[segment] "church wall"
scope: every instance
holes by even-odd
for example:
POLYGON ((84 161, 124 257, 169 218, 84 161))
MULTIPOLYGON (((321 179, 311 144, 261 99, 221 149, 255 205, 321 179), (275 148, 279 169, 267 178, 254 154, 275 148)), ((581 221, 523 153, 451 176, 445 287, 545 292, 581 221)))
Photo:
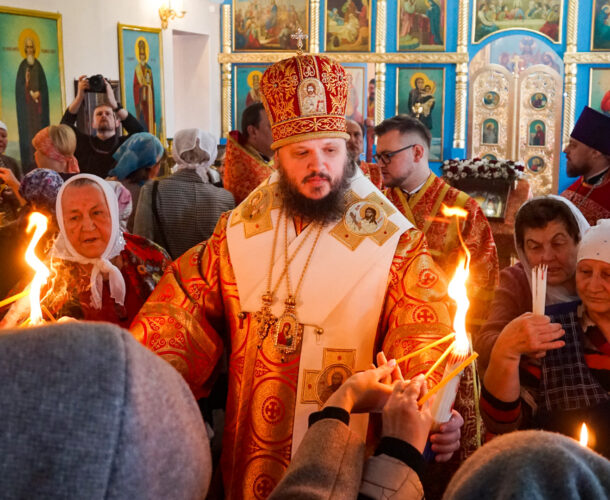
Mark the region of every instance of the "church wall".
MULTIPOLYGON (((166 136, 171 138, 176 130, 193 123, 219 136, 220 132, 220 69, 214 58, 220 49, 220 38, 219 5, 205 0, 183 0, 184 9, 187 13, 184 18, 170 21, 168 29, 162 31, 164 72, 164 99, 166 136), (192 107, 191 115, 175 116, 174 95, 173 30, 208 36, 207 50, 210 55, 207 69, 209 87, 201 90, 201 102, 192 107), (206 109, 206 113, 201 114, 202 107, 206 109)), ((100 73, 112 80, 119 80, 119 65, 117 23, 155 28, 162 27, 158 12, 161 0, 1 0, 2 6, 58 13, 62 14, 64 72, 66 107, 74 97, 74 79, 83 74, 91 75, 100 73)), ((182 113, 189 113, 189 108, 182 107, 182 113)))
MULTIPOLYGON (((497 31, 475 42, 476 10, 483 0, 438 0, 446 5, 446 24, 444 46, 427 52, 424 46, 414 50, 398 51, 398 7, 405 0, 372 0, 371 37, 368 51, 328 51, 326 47, 326 5, 338 5, 336 0, 309 1, 309 25, 302 26, 303 31, 314 36, 313 52, 324 52, 345 64, 364 63, 375 67, 375 73, 384 77, 383 108, 376 116, 377 122, 396 113, 399 94, 398 73, 403 67, 409 71, 437 72, 442 69, 445 75, 443 96, 436 95, 437 103, 443 100, 442 159, 471 157, 468 145, 471 122, 470 101, 456 83, 456 77, 470 79, 469 64, 475 56, 497 41, 501 43, 505 38, 516 34, 529 37, 544 51, 552 51, 561 83, 554 87, 562 95, 560 129, 557 149, 553 149, 553 183, 548 183, 534 170, 527 174, 537 179, 542 191, 562 191, 573 182, 565 173, 565 156, 560 152, 568 139, 571 128, 585 105, 589 104, 591 68, 610 68, 610 48, 592 52, 591 41, 593 11, 596 0, 559 0, 562 14, 558 40, 536 32, 552 17, 532 18, 513 23, 516 29, 497 31), (535 19, 543 19, 539 24, 535 19), (465 115, 459 111, 466 109, 465 115)), ((231 32, 231 23, 224 23, 222 32, 223 40, 223 53, 218 57, 225 74, 222 81, 224 106, 223 135, 234 125, 234 115, 235 84, 244 85, 244 78, 239 80, 239 69, 251 63, 266 64, 288 56, 289 52, 277 53, 270 48, 252 49, 236 47, 231 32)), ((255 0, 224 0, 222 13, 231 19, 231 12, 236 3, 241 6, 249 2, 254 4, 255 0)), ((535 3, 518 0, 488 0, 487 5, 512 7, 518 2, 528 8, 535 3)), ((520 128, 513 142, 528 141, 520 128)), ((266 8, 268 0, 256 0, 259 8, 266 8)), ((432 169, 439 172, 440 162, 432 162, 432 169)), ((528 157, 522 158, 511 156, 514 160, 527 161, 528 157)), ((542 4, 554 4, 556 0, 545 0, 542 4)), ((598 8, 607 0, 597 0, 598 8)), ((345 0, 342 5, 347 6, 351 0, 345 0)), ((352 0, 359 5, 364 3, 360 0, 352 0)), ((531 65, 542 64, 539 60, 531 65)))

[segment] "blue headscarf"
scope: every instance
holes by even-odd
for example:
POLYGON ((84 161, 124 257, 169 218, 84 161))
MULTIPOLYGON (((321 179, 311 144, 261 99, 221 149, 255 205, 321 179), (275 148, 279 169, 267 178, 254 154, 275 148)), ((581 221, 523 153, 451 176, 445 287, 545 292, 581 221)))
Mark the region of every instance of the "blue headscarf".
POLYGON ((115 167, 109 171, 109 175, 116 177, 120 180, 123 180, 131 174, 141 168, 152 167, 159 161, 164 151, 162 144, 155 136, 147 132, 141 132, 131 135, 117 150, 113 155, 113 158, 118 161, 115 167))

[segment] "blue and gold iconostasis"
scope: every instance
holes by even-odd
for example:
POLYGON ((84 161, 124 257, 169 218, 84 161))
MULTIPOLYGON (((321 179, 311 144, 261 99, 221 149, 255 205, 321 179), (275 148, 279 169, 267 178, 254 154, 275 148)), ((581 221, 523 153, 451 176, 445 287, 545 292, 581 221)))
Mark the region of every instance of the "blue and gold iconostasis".
MULTIPOLYGON (((369 126, 398 113, 407 113, 418 117, 430 130, 432 136, 431 159, 433 168, 438 174, 442 160, 479 156, 522 161, 526 166, 527 177, 536 193, 561 192, 573 181, 565 175, 565 157, 561 152, 575 120, 585 105, 610 114, 610 0, 293 0, 234 0, 223 3, 221 26, 222 50, 218 60, 222 68, 223 136, 240 125, 240 114, 246 106, 260 99, 258 81, 267 66, 294 53, 298 42, 292 36, 300 27, 306 35, 304 51, 325 53, 344 64, 351 77, 347 116, 369 126)), ((369 143, 363 156, 372 154, 372 133, 367 133, 369 143)))

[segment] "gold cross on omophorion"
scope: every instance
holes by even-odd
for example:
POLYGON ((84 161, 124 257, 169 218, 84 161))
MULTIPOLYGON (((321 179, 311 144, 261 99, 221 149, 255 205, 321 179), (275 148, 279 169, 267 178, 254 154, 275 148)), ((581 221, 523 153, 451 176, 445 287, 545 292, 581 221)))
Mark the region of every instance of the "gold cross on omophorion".
POLYGON ((300 27, 298 27, 296 33, 292 34, 291 33, 291 38, 297 40, 297 51, 298 55, 301 55, 303 51, 303 40, 308 38, 308 35, 304 33, 300 27))

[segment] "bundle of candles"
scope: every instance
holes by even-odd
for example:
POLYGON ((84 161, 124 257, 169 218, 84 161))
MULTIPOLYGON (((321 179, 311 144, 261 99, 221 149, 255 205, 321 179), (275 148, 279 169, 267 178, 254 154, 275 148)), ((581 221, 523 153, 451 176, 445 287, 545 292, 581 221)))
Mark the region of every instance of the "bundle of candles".
POLYGON ((460 208, 442 206, 443 215, 454 218, 457 228, 457 232, 466 256, 460 259, 453 278, 449 284, 448 291, 450 297, 456 301, 457 308, 453 324, 454 332, 420 349, 398 359, 398 363, 417 356, 430 349, 454 339, 451 344, 429 369, 425 375, 425 379, 429 378, 442 363, 447 360, 441 381, 428 391, 418 402, 421 407, 435 394, 431 409, 435 428, 449 420, 460 382, 460 376, 464 369, 478 357, 478 353, 472 353, 469 338, 466 332, 466 317, 469 306, 466 284, 469 274, 470 254, 462 238, 458 219, 467 217, 468 212, 460 208))
POLYGON ((532 297, 533 301, 532 310, 533 313, 539 315, 544 315, 545 310, 546 292, 548 271, 548 267, 545 265, 540 265, 532 268, 531 273, 532 297))
POLYGON ((40 295, 42 287, 45 285, 50 275, 50 271, 39 258, 35 255, 35 249, 38 243, 47 230, 48 222, 46 217, 42 214, 38 212, 33 212, 29 217, 26 232, 30 233, 33 231, 34 233, 25 253, 25 259, 28 264, 35 272, 35 276, 29 285, 21 292, 17 294, 0 301, 0 308, 29 296, 29 306, 30 312, 29 316, 20 326, 35 325, 44 324, 43 312, 51 322, 56 321, 51 313, 45 306, 40 304, 40 295))

